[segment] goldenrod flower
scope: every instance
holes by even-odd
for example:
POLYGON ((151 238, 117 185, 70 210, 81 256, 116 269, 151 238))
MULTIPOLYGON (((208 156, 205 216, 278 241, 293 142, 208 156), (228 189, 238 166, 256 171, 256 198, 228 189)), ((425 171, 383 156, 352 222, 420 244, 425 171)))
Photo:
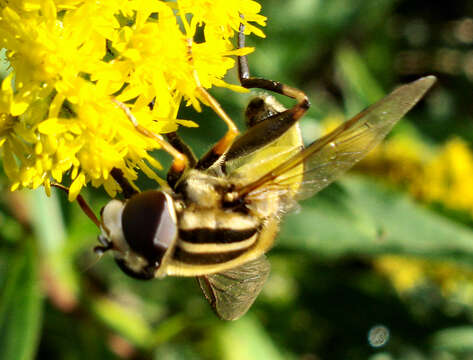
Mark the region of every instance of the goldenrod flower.
POLYGON ((409 291, 422 284, 426 281, 426 275, 425 275, 421 260, 392 255, 379 256, 374 261, 374 265, 377 270, 389 278, 393 286, 399 293, 403 293, 409 291))
POLYGON ((465 141, 458 138, 451 139, 442 146, 436 149, 427 146, 411 135, 399 134, 392 137, 379 146, 363 160, 359 164, 358 169, 367 172, 381 176, 393 183, 402 185, 416 198, 429 203, 440 203, 451 209, 469 212, 473 216, 473 152, 465 141))
POLYGON ((447 142, 443 148, 433 160, 426 165, 425 170, 425 180, 428 181, 423 188, 418 190, 426 200, 440 202, 449 208, 466 211, 473 215, 473 154, 469 146, 465 141, 458 138, 454 138, 447 142))
POLYGON ((402 185, 413 192, 417 189, 417 183, 423 178, 423 166, 428 159, 425 153, 429 153, 428 148, 412 136, 401 133, 402 134, 395 134, 383 143, 378 146, 363 159, 357 167, 360 170, 374 174, 383 178, 393 183, 402 185))
POLYGON ((124 113, 112 100, 116 99, 127 104, 141 125, 156 133, 175 131, 178 125, 196 126, 195 122, 176 119, 182 101, 200 111, 201 99, 195 79, 196 73, 203 87, 221 86, 243 91, 239 86, 228 84, 223 80, 225 73, 235 65, 232 56, 246 54, 253 49, 236 49, 232 41, 241 21, 246 24, 246 34, 264 35, 254 24, 264 26, 266 18, 259 14, 261 6, 253 0, 235 1, 199 1, 181 0, 173 2, 153 0, 103 1, 79 0, 0 0, 0 46, 7 49, 7 59, 11 66, 11 75, 3 81, 0 99, 0 143, 5 171, 12 183, 11 188, 49 186, 51 180, 61 182, 66 174, 73 180, 70 190, 70 199, 74 199, 85 184, 91 182, 93 186, 103 186, 112 197, 119 188, 109 174, 113 168, 120 168, 131 183, 137 178, 137 169, 160 182, 152 169, 161 167, 148 153, 159 146, 154 141, 138 133, 124 113), (203 34, 204 41, 197 43, 193 41, 197 33, 203 34), (154 100, 154 107, 148 106, 154 100))
POLYGON ((391 255, 379 256, 374 261, 374 265, 375 269, 388 278, 391 282, 393 286, 400 295, 405 295, 415 290, 420 287, 428 285, 434 285, 438 287, 444 297, 449 298, 458 303, 462 303, 468 306, 473 306, 473 272, 469 266, 463 266, 458 263, 438 260, 428 260, 402 256, 391 255))

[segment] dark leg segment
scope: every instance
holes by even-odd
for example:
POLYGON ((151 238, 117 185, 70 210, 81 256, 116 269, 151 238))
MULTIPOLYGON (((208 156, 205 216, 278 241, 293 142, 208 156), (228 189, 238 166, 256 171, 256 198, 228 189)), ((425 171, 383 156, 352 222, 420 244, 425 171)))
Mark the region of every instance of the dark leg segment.
POLYGON ((166 137, 169 143, 177 150, 186 156, 187 156, 189 162, 188 164, 190 168, 194 168, 195 167, 197 163, 197 159, 193 152, 190 148, 181 138, 176 132, 166 133, 166 137))
MULTIPOLYGON (((260 78, 254 78, 250 76, 250 72, 246 55, 238 57, 238 65, 239 79, 242 86, 249 89, 252 88, 258 88, 278 93, 295 99, 299 102, 291 109, 297 108, 298 112, 302 112, 301 117, 310 106, 308 98, 304 92, 298 89, 286 85, 279 82, 260 78)), ((245 47, 244 25, 240 23, 240 29, 238 39, 238 48, 242 48, 245 47)))
POLYGON ((110 173, 114 180, 118 183, 122 190, 124 198, 127 199, 138 193, 126 179, 121 169, 115 168, 114 167, 110 173))
MULTIPOLYGON (((259 78, 255 78, 251 77, 246 56, 240 56, 238 60, 239 77, 242 86, 246 88, 258 88, 270 91, 290 97, 297 100, 297 104, 290 109, 278 114, 272 116, 250 128, 246 133, 235 141, 225 157, 227 161, 252 152, 268 144, 281 136, 303 116, 310 106, 310 103, 305 93, 300 90, 275 81, 259 78)), ((245 47, 244 25, 240 23, 240 29, 238 41, 239 48, 245 47)))
MULTIPOLYGON (((191 149, 184 142, 178 135, 176 132, 172 132, 165 135, 170 144, 178 151, 187 157, 188 163, 189 168, 195 168, 197 164, 197 159, 191 149)), ((170 187, 174 189, 181 176, 184 173, 181 171, 176 171, 172 166, 167 173, 167 181, 170 187)))

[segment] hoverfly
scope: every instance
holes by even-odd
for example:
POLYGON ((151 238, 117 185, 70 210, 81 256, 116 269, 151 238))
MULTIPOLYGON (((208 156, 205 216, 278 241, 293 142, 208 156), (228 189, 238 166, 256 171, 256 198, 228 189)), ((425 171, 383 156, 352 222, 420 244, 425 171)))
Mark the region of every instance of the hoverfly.
MULTIPOLYGON (((138 125, 128 110, 128 115, 138 131, 153 137, 175 158, 167 177, 168 187, 137 193, 124 178, 120 170, 114 169, 111 174, 122 188, 126 201, 112 200, 102 209, 100 221, 80 196, 79 203, 85 212, 102 230, 96 252, 112 251, 118 265, 126 274, 139 279, 161 278, 169 275, 197 277, 200 287, 216 314, 222 319, 233 320, 245 314, 261 290, 270 272, 270 265, 264 254, 273 246, 282 215, 293 207, 299 200, 314 195, 351 167, 384 138, 398 120, 404 116, 424 95, 435 82, 435 77, 428 76, 398 88, 386 97, 305 148, 302 142, 298 122, 310 106, 307 96, 301 91, 275 81, 250 77, 247 59, 244 55, 238 59, 240 83, 246 88, 258 88, 294 98, 298 103, 287 110, 270 96, 258 96, 250 102, 245 112, 248 129, 240 137, 234 124, 210 95, 201 87, 201 94, 230 128, 225 135, 207 154, 197 161, 190 149, 176 133, 168 134, 166 143, 160 136, 149 132, 138 125)), ((244 47, 243 25, 240 25, 239 48, 244 47)), ((126 106, 117 102, 126 112, 126 106)))

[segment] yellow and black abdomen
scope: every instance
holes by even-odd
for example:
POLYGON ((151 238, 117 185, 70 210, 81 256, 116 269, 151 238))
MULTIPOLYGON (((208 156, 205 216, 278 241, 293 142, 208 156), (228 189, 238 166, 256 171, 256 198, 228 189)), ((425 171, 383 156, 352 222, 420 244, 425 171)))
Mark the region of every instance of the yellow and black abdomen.
POLYGON ((238 258, 250 250, 256 243, 261 225, 256 219, 248 215, 230 210, 192 207, 183 211, 179 218, 179 236, 173 253, 172 260, 176 265, 186 269, 194 268, 195 272, 214 266, 220 269, 222 265, 238 258))
POLYGON ((195 276, 205 275, 223 271, 260 257, 267 250, 267 246, 261 246, 261 234, 266 232, 267 224, 261 222, 254 216, 230 210, 205 208, 201 209, 185 209, 179 218, 179 236, 172 255, 166 265, 166 275, 195 276))

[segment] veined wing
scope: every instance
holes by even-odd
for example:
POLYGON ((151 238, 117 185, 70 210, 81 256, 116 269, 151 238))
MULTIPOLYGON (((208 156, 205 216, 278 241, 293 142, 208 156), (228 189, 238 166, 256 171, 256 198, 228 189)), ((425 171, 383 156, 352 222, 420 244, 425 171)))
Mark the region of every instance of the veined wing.
POLYGON ((256 181, 258 179, 270 170, 275 168, 289 159, 304 148, 300 132, 299 125, 296 124, 279 138, 258 150, 225 162, 226 170, 234 179, 243 178, 248 182, 256 181))
POLYGON ((200 286, 205 296, 214 311, 221 319, 228 320, 235 320, 244 315, 251 306, 262 289, 270 271, 270 264, 264 255, 259 258, 229 270, 211 275, 201 276, 197 278, 200 286))
POLYGON ((309 146, 257 180, 239 189, 239 196, 247 195, 251 197, 265 196, 266 192, 278 192, 282 194, 288 189, 293 188, 297 182, 301 182, 296 199, 306 198, 316 193, 334 181, 337 177, 350 168, 383 139, 392 128, 424 95, 436 81, 435 76, 427 76, 398 88, 384 98, 341 125, 332 132, 317 140, 309 146), (294 171, 300 164, 304 164, 302 172, 294 171))

